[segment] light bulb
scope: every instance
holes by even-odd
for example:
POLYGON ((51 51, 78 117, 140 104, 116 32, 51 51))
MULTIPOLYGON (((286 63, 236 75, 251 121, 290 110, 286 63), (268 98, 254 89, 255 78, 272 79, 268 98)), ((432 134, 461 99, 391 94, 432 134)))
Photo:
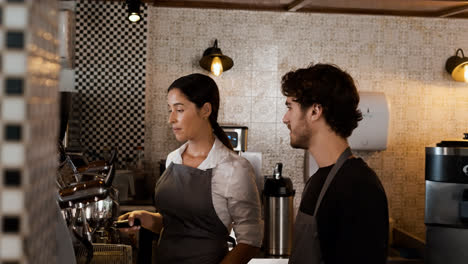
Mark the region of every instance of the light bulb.
POLYGON ((215 76, 219 76, 223 71, 223 67, 221 61, 222 60, 218 57, 214 57, 212 61, 211 67, 211 71, 215 76))
POLYGON ((141 18, 139 14, 135 12, 133 12, 129 15, 128 19, 132 22, 138 22, 140 19, 141 18))
POLYGON ((467 82, 468 84, 468 64, 464 66, 464 78, 465 82, 467 82))

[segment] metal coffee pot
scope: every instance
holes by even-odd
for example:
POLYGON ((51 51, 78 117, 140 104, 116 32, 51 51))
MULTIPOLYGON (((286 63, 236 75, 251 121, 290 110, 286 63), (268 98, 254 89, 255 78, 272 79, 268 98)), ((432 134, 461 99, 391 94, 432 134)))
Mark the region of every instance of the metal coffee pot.
POLYGON ((266 253, 270 255, 283 256, 287 256, 291 254, 294 217, 294 198, 295 192, 290 178, 282 177, 282 163, 277 163, 274 170, 273 176, 265 178, 263 194, 264 216, 265 226, 264 245, 266 253))

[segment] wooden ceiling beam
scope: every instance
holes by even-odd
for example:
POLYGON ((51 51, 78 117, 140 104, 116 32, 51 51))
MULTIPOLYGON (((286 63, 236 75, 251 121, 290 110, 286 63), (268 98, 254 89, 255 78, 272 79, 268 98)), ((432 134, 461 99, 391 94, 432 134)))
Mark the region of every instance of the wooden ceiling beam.
POLYGON ((453 8, 450 8, 442 11, 438 13, 438 17, 445 18, 453 16, 461 13, 468 12, 468 5, 465 5, 457 7, 453 8))
MULTIPOLYGON (((427 17, 456 18, 461 18, 468 19, 468 4, 466 1, 460 6, 449 8, 439 11, 416 11, 394 10, 379 9, 351 8, 337 8, 322 6, 313 6, 314 0, 291 0, 289 4, 278 4, 278 2, 267 4, 263 1, 258 0, 247 3, 244 1, 224 1, 220 0, 214 1, 201 1, 171 0, 140 0, 143 2, 154 6, 178 8, 209 8, 231 10, 245 10, 268 11, 277 11, 282 12, 287 11, 294 12, 299 11, 303 12, 326 13, 357 14, 376 15, 405 16, 427 17)), ((98 0, 101 1, 118 1, 125 2, 125 0, 98 0)), ((446 0, 437 0, 441 2, 446 0)))
POLYGON ((228 2, 214 1, 211 2, 207 1, 194 1, 172 0, 142 0, 145 2, 154 6, 162 7, 185 8, 211 8, 215 9, 238 10, 247 10, 270 11, 284 11, 284 7, 279 6, 275 5, 265 5, 257 4, 254 2, 249 4, 245 3, 228 2))
POLYGON ((311 0, 295 0, 290 4, 288 5, 287 10, 293 12, 294 12, 302 8, 311 2, 309 1, 311 0))

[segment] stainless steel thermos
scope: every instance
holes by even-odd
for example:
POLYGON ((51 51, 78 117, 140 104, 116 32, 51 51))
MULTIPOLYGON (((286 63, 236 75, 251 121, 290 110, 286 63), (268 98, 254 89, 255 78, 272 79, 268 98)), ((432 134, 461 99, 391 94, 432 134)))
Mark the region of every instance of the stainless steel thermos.
POLYGON ((282 177, 282 163, 277 163, 274 170, 273 176, 267 176, 265 179, 263 194, 264 218, 265 223, 264 248, 267 254, 279 256, 287 256, 291 254, 294 217, 293 218, 294 210, 294 198, 295 192, 290 178, 282 177))

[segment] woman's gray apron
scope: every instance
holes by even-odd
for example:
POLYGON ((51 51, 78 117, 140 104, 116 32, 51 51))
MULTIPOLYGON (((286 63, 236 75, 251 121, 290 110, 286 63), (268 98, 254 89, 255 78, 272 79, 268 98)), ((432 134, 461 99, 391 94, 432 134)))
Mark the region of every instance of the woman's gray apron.
MULTIPOLYGON (((320 241, 318 235, 318 231, 316 215, 322 200, 328 188, 337 172, 352 153, 349 146, 340 156, 328 175, 317 200, 313 215, 311 215, 304 213, 299 210, 296 219, 294 229, 294 239, 292 253, 289 259, 289 263, 294 264, 300 264, 304 263, 311 264, 317 264, 324 263, 321 256, 320 241)), ((303 192, 306 193, 309 187, 307 183, 303 192)))
POLYGON ((212 169, 202 170, 179 164, 171 163, 159 180, 155 189, 155 206, 163 218, 163 227, 156 252, 157 264, 184 263, 202 264, 220 263, 228 251, 227 241, 229 234, 227 229, 217 215, 213 206, 211 186, 212 178, 212 169))

